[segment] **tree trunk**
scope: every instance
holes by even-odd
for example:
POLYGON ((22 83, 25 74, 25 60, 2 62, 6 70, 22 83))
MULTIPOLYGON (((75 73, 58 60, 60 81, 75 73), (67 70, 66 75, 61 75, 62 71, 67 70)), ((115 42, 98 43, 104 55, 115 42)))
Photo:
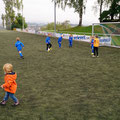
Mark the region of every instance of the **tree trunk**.
POLYGON ((109 15, 111 16, 111 22, 114 18, 114 14, 109 15))
POLYGON ((82 21, 83 9, 81 7, 79 14, 79 25, 77 26, 82 26, 82 21))
POLYGON ((103 3, 103 0, 101 0, 100 7, 100 16, 102 12, 103 3))
POLYGON ((5 20, 3 18, 2 25, 3 23, 3 29, 5 26, 5 20))

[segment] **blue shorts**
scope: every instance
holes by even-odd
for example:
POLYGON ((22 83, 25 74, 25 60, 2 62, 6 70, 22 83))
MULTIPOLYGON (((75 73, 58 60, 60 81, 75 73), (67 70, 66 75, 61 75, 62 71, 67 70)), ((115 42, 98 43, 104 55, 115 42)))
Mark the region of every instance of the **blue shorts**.
POLYGON ((17 49, 18 52, 23 50, 21 49, 23 48, 21 48, 17 49))

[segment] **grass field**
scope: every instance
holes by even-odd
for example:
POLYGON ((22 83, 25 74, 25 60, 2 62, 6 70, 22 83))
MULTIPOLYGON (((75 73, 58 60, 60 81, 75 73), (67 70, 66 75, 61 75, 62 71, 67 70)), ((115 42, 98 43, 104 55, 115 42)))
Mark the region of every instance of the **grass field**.
MULTIPOLYGON (((92 34, 92 26, 78 26, 68 29, 62 31, 66 32, 64 31, 73 32, 78 32, 81 36, 82 32, 84 34, 88 34, 88 35, 92 34)), ((99 26, 95 26, 94 31, 96 33, 103 33, 103 31, 101 27, 99 26)))
MULTIPOLYGON (((80 42, 75 41, 73 47, 69 49, 67 40, 63 40, 61 49, 59 49, 57 43, 57 39, 51 38, 53 46, 53 50, 49 53, 45 51, 46 46, 45 43, 45 37, 43 36, 29 34, 16 32, 5 31, 1 31, 0 34, 0 84, 4 84, 4 76, 2 68, 4 63, 11 63, 14 65, 14 69, 18 75, 17 81, 18 85, 18 89, 16 95, 20 101, 20 105, 15 108, 11 106, 12 102, 13 101, 9 100, 6 106, 0 106, 0 120, 120 120, 120 49, 103 47, 99 47, 99 58, 92 58, 90 54, 90 47, 88 43, 80 42), (18 35, 21 39, 25 46, 23 52, 25 59, 20 59, 16 49, 14 45, 16 41, 15 39, 18 35)), ((4 91, 0 88, 0 99, 4 98, 4 91)))

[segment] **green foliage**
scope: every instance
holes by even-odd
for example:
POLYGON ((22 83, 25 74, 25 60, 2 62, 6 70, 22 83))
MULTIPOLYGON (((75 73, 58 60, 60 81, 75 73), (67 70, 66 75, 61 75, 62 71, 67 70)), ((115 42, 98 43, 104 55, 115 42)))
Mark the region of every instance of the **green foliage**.
POLYGON ((104 10, 100 16, 100 21, 103 21, 107 19, 110 19, 110 15, 109 17, 110 12, 105 10, 105 12, 104 10))
POLYGON ((5 15, 3 13, 1 16, 3 28, 4 28, 5 24, 5 15))
MULTIPOLYGON (((67 32, 67 31, 70 32, 80 32, 80 34, 84 33, 82 34, 87 33, 92 33, 92 26, 75 26, 77 27, 73 27, 69 29, 63 30, 67 32)), ((96 26, 95 28, 95 32, 98 33, 103 33, 102 30, 103 29, 99 26, 96 26)), ((61 30, 61 32, 62 32, 62 31, 61 30)))
POLYGON ((113 0, 111 3, 109 10, 106 11, 106 10, 101 13, 100 17, 100 21, 103 21, 101 22, 106 21, 116 21, 114 20, 119 21, 120 21, 120 6, 119 2, 120 2, 119 0, 113 0))
POLYGON ((18 13, 18 14, 15 18, 14 22, 12 24, 12 29, 15 28, 21 28, 22 30, 23 25, 23 21, 24 23, 24 28, 28 27, 27 26, 27 23, 25 21, 25 17, 24 19, 20 13, 18 13))
MULTIPOLYGON (((7 30, 8 29, 12 29, 12 26, 11 26, 13 23, 15 19, 15 12, 14 8, 15 8, 19 11, 21 9, 21 5, 23 8, 22 0, 3 0, 3 1, 5 5, 5 13, 4 18, 6 19, 1 19, 6 21, 5 22, 7 30)), ((4 22, 5 21, 3 21, 3 22, 4 22)))
MULTIPOLYGON (((69 21, 66 20, 65 22, 61 23, 57 23, 56 25, 56 29, 57 31, 71 28, 71 24, 70 26, 69 21)), ((54 23, 50 23, 48 24, 46 25, 48 26, 42 27, 41 28, 42 31, 49 30, 54 30, 54 23)))
POLYGON ((79 26, 83 25, 82 24, 82 18, 84 11, 85 13, 85 7, 86 9, 85 5, 87 0, 56 0, 56 2, 59 6, 60 4, 63 9, 68 5, 70 7, 74 8, 75 9, 75 13, 76 11, 79 15, 79 20, 80 18, 79 22, 79 26))

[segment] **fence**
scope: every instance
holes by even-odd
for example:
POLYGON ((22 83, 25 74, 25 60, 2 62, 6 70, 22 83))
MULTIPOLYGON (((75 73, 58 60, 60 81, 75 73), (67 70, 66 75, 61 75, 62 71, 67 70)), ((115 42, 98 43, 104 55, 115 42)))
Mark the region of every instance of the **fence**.
MULTIPOLYGON (((87 33, 77 32, 70 32, 64 31, 66 32, 61 31, 63 32, 61 33, 48 32, 42 31, 36 31, 33 29, 34 30, 31 29, 27 30, 23 30, 23 32, 25 32, 35 34, 41 35, 48 36, 49 33, 51 36, 52 37, 57 37, 57 38, 61 36, 61 34, 63 34, 63 39, 69 39, 70 34, 74 35, 73 36, 73 40, 78 41, 90 42, 90 39, 91 33, 87 33), (81 34, 83 35, 80 35, 81 34)), ((111 37, 105 37, 101 36, 103 37, 99 37, 100 41, 100 46, 111 46, 111 37)), ((22 31, 20 29, 16 29, 16 31, 22 31)))

